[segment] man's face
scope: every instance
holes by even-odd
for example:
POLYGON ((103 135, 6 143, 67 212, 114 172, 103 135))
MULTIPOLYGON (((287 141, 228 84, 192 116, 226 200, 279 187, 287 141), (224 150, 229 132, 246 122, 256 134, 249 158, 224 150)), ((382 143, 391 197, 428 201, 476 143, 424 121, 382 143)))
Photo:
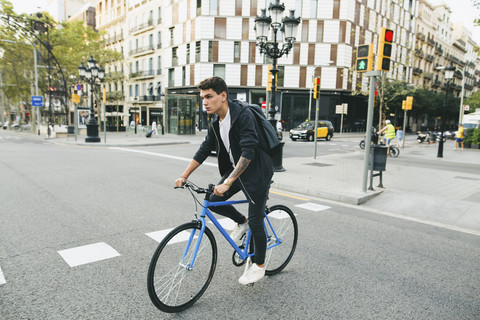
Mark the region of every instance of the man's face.
POLYGON ((227 97, 226 93, 224 90, 222 93, 218 94, 212 89, 209 89, 205 90, 200 90, 200 96, 203 100, 203 104, 207 113, 207 114, 211 114, 216 113, 221 109, 227 97))

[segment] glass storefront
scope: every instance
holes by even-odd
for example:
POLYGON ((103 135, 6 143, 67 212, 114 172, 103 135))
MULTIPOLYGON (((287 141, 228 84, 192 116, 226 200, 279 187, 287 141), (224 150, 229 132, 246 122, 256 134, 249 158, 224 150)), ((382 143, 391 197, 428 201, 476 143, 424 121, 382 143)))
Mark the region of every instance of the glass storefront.
POLYGON ((180 135, 195 134, 196 120, 195 114, 198 107, 198 97, 195 95, 168 94, 166 98, 166 127, 167 133, 180 135))

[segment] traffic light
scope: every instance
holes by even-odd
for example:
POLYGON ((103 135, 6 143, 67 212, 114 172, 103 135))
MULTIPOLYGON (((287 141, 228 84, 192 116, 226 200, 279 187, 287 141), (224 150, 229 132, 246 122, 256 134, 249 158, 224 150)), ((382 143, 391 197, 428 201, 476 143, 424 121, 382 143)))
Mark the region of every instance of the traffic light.
POLYGON ((314 84, 313 82, 314 87, 314 91, 313 98, 316 99, 320 99, 320 77, 315 77, 314 80, 314 84))
POLYGON ((392 50, 393 30, 385 28, 381 28, 379 39, 378 47, 377 58, 376 70, 386 71, 390 71, 390 65, 392 50))
POLYGON ((373 63, 373 44, 366 44, 362 45, 359 45, 357 49, 357 53, 356 70, 358 72, 363 72, 372 71, 373 63))

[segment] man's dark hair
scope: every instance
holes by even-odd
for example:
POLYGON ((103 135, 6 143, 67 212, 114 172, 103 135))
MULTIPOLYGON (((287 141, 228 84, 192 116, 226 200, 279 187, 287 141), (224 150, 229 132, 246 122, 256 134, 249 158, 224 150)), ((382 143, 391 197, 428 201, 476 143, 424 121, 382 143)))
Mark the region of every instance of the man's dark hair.
POLYGON ((223 79, 219 77, 215 76, 205 79, 198 84, 197 88, 201 90, 206 90, 211 89, 217 93, 217 94, 221 94, 224 90, 228 96, 228 89, 227 85, 223 79))

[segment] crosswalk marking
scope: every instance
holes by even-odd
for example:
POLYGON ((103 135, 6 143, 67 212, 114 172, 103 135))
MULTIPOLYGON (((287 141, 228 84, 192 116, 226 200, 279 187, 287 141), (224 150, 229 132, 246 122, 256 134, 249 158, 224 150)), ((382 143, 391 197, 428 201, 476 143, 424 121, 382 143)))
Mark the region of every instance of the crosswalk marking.
POLYGON ((325 210, 330 209, 330 207, 310 202, 308 202, 304 203, 295 205, 297 207, 316 212, 325 210))
POLYGON ((0 266, 0 285, 1 285, 6 283, 6 279, 5 278, 2 270, 0 266))
POLYGON ((107 244, 103 242, 98 243, 92 244, 69 249, 62 250, 58 252, 65 261, 72 267, 73 267, 103 260, 119 256, 121 255, 113 248, 107 244))
MULTIPOLYGON (((169 232, 173 230, 174 229, 165 229, 157 231, 153 232, 147 233, 145 234, 150 237, 159 243, 167 236, 169 232)), ((183 231, 178 234, 171 240, 169 241, 169 245, 175 243, 183 242, 188 240, 191 232, 183 231)))
MULTIPOLYGON (((220 224, 225 230, 232 230, 235 228, 236 224, 234 221, 229 218, 225 218, 221 219, 217 219, 217 220, 220 224)), ((208 223, 212 224, 214 223, 210 221, 208 223)))

